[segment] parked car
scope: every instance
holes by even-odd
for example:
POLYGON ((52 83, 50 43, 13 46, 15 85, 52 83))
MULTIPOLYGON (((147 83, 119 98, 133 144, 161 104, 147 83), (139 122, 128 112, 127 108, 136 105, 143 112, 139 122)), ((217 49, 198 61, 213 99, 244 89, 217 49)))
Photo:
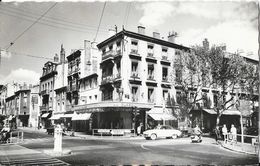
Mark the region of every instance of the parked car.
POLYGON ((145 138, 148 139, 156 140, 154 139, 158 138, 166 138, 170 137, 174 139, 176 139, 176 138, 181 136, 182 132, 178 130, 173 128, 173 127, 166 125, 162 125, 164 126, 159 126, 154 129, 148 130, 143 133, 145 138))

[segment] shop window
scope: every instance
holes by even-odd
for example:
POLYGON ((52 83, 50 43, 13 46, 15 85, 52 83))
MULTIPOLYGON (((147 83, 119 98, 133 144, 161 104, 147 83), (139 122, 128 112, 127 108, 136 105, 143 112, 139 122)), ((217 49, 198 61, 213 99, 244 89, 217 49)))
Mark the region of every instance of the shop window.
POLYGON ((102 92, 102 101, 111 100, 113 99, 113 90, 109 90, 107 89, 103 91, 102 92))

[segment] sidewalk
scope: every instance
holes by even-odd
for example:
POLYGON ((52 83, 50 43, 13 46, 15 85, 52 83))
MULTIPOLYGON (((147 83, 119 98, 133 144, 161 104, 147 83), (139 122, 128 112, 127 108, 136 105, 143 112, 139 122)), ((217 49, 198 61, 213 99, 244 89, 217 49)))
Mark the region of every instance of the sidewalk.
POLYGON ((40 129, 33 127, 18 127, 18 130, 26 131, 35 132, 42 133, 46 133, 46 129, 40 128, 42 129, 40 129))
POLYGON ((70 165, 68 164, 55 158, 49 156, 41 152, 23 147, 19 145, 16 145, 7 144, 3 145, 0 145, 0 165, 54 165, 52 166, 59 165, 70 165))
POLYGON ((248 154, 257 155, 258 153, 259 148, 257 145, 253 145, 248 143, 241 144, 243 143, 239 142, 231 144, 230 142, 224 143, 224 141, 219 141, 219 144, 223 147, 230 150, 234 151, 248 154))

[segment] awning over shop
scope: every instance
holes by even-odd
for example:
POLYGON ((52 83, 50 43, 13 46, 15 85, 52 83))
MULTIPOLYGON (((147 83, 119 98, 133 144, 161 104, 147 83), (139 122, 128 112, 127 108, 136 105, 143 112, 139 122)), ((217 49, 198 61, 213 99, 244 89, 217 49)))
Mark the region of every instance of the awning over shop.
POLYGON ((47 118, 48 117, 50 113, 44 113, 44 115, 43 113, 41 117, 43 118, 47 118))
POLYGON ((166 108, 152 108, 151 110, 146 113, 155 120, 157 121, 164 120, 176 120, 176 118, 172 115, 170 110, 166 108))
MULTIPOLYGON (((236 109, 228 109, 230 110, 225 110, 222 115, 241 115, 241 112, 236 109)), ((215 111, 212 109, 203 109, 204 111, 210 114, 215 115, 217 114, 216 111, 215 111)))
POLYGON ((53 116, 49 119, 53 120, 57 120, 60 119, 63 114, 56 114, 52 115, 53 116))
POLYGON ((85 113, 81 114, 73 114, 72 119, 72 121, 79 120, 89 120, 91 116, 91 113, 85 113))
POLYGON ((62 114, 61 117, 64 118, 71 118, 75 115, 73 114, 62 114))

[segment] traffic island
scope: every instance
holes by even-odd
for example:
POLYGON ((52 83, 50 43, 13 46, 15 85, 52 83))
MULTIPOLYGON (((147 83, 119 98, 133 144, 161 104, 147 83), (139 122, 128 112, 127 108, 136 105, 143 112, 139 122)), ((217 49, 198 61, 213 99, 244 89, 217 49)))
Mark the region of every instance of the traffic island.
POLYGON ((56 157, 63 156, 71 155, 72 153, 72 151, 68 149, 65 149, 61 151, 54 151, 53 149, 49 149, 47 150, 43 150, 44 153, 50 156, 56 157))

